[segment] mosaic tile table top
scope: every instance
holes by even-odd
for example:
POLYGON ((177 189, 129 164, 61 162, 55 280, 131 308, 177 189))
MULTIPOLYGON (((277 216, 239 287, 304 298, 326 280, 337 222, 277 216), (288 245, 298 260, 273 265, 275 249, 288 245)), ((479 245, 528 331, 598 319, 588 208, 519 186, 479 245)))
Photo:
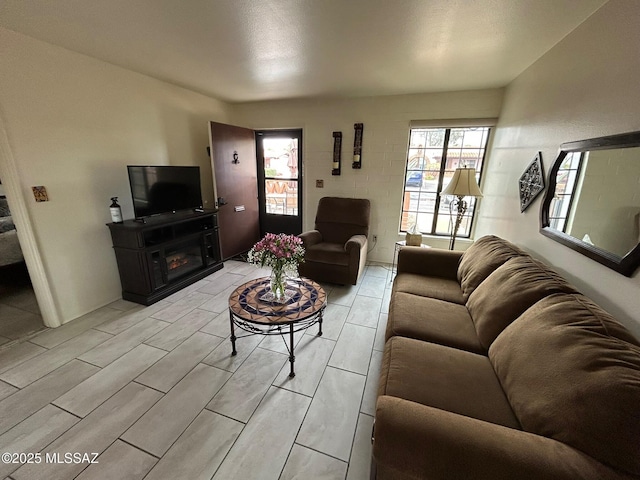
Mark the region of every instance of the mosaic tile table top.
POLYGON ((287 303, 283 304, 272 302, 266 302, 260 299, 270 288, 270 277, 266 277, 252 280, 238 287, 231 295, 229 299, 229 308, 231 313, 237 317, 249 322, 266 325, 272 325, 294 323, 308 319, 318 314, 327 305, 327 297, 325 292, 319 284, 307 278, 301 278, 287 281, 286 289, 294 291, 292 297, 287 303))

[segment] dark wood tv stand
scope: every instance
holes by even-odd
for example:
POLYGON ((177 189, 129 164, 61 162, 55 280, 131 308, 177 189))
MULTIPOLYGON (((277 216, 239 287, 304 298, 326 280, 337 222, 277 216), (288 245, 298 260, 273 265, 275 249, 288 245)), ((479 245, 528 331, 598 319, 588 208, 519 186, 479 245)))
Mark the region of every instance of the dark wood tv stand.
POLYGON ((202 212, 180 212, 146 218, 144 223, 133 220, 127 220, 122 223, 107 223, 110 230, 122 286, 122 298, 131 301, 145 305, 150 305, 203 278, 223 267, 220 249, 218 232, 217 211, 207 210, 202 212))

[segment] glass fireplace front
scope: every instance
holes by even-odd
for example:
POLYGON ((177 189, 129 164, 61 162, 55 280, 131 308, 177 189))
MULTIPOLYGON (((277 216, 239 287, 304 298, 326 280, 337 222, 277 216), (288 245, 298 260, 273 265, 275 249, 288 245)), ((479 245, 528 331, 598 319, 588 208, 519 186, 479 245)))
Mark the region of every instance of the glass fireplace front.
POLYGON ((182 243, 169 247, 165 251, 165 258, 167 270, 167 276, 169 282, 185 274, 193 271, 202 268, 204 264, 203 262, 202 249, 200 244, 200 240, 197 238, 191 241, 182 243))

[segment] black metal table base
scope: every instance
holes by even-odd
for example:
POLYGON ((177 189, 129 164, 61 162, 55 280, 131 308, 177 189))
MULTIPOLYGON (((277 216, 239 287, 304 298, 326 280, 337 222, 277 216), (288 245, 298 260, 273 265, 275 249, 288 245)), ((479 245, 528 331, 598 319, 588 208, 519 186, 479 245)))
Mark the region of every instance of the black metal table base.
POLYGON ((285 340, 285 344, 289 353, 290 371, 289 378, 295 377, 294 362, 295 364, 294 345, 294 333, 303 330, 305 330, 317 323, 319 326, 319 330, 317 336, 323 336, 322 326, 324 307, 316 315, 301 321, 292 321, 274 325, 267 325, 248 322, 237 317, 230 311, 230 325, 231 333, 230 338, 232 346, 232 356, 237 356, 236 343, 237 339, 257 334, 266 335, 280 335, 284 338, 287 333, 285 326, 288 326, 289 342, 289 346, 285 340), (235 326, 249 333, 247 335, 235 336, 235 326))

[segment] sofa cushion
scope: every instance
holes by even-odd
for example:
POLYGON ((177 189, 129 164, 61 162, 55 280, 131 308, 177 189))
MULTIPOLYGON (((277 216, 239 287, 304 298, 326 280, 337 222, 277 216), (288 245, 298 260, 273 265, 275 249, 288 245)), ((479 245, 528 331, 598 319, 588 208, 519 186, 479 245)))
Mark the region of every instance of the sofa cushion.
POLYGON ((499 334, 528 308, 541 299, 555 293, 578 293, 576 289, 549 268, 528 256, 521 256, 512 258, 492 272, 470 295, 466 305, 472 317, 481 344, 487 350, 499 334))
POLYGON ((436 299, 400 292, 395 292, 391 299, 385 337, 402 336, 435 343, 473 352, 482 353, 486 352, 480 344, 471 318, 465 306, 436 299))
POLYGON ((410 273, 399 273, 394 280, 393 287, 393 292, 403 292, 428 297, 434 298, 460 304, 464 304, 464 298, 459 284, 456 280, 439 277, 433 277, 410 273))
POLYGON ((401 337, 392 337, 387 341, 382 361, 378 395, 387 395, 401 398, 436 408, 497 424, 519 429, 519 424, 510 407, 492 367, 487 357, 427 342, 401 337))
POLYGON ((567 444, 614 468, 640 476, 640 345, 626 329, 587 298, 578 294, 555 294, 541 300, 526 311, 496 338, 489 350, 489 356, 516 415, 524 430, 551 438, 567 444))
POLYGON ((458 268, 457 277, 461 287, 465 301, 466 301, 474 290, 497 268, 508 260, 516 256, 527 255, 522 250, 505 240, 495 236, 484 236, 473 243, 463 254, 458 268))
POLYGON ((306 250, 305 257, 305 262, 314 262, 347 266, 349 263, 349 255, 346 251, 343 244, 330 243, 326 242, 322 242, 311 246, 306 250))

